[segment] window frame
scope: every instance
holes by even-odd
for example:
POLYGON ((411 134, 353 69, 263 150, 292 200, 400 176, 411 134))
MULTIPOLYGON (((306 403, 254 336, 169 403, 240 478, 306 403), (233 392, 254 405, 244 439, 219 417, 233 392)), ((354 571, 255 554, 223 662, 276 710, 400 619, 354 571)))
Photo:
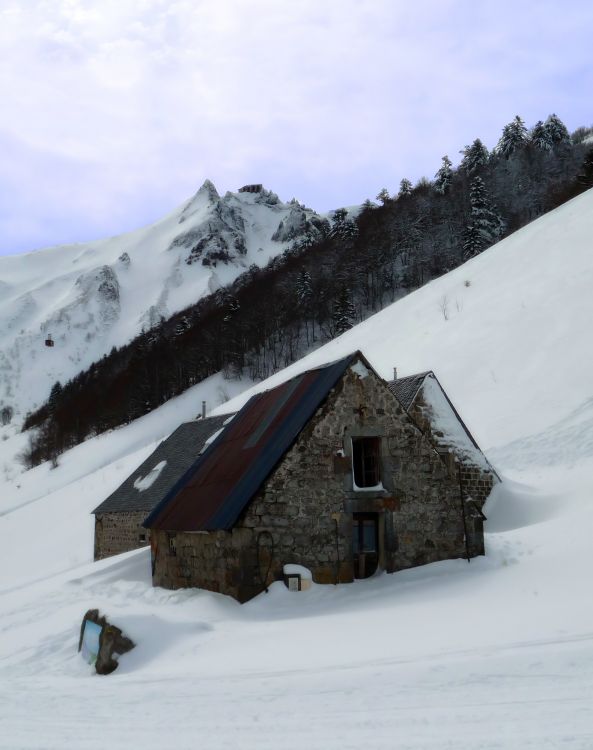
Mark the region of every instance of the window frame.
POLYGON ((352 479, 354 491, 383 491, 381 457, 381 439, 378 435, 362 436, 351 436, 352 479), (373 474, 372 479, 375 480, 371 485, 367 475, 372 472, 373 474), (372 451, 365 450, 365 444, 373 446, 372 451), (373 467, 369 468, 367 464, 368 461, 372 461, 373 467), (358 479, 362 480, 362 484, 359 483, 358 479))

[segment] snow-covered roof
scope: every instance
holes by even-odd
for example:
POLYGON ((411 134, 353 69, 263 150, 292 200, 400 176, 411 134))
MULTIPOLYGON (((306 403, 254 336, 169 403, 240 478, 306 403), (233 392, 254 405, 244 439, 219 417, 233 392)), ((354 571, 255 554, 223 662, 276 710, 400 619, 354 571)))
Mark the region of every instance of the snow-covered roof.
POLYGON ((133 512, 138 511, 149 512, 162 500, 164 496, 183 475, 197 458, 211 436, 221 430, 228 419, 228 414, 185 423, 181 425, 166 439, 156 449, 112 494, 92 512, 96 514, 111 512, 133 512))
MULTIPOLYGON (((433 440, 440 448, 444 448, 452 452, 464 463, 472 464, 484 470, 496 473, 479 447, 476 441, 432 371, 427 371, 391 381, 387 385, 407 412, 411 410, 420 392, 422 397, 420 409, 424 418, 430 423, 430 430, 433 440)), ((409 415, 414 419, 414 412, 409 415)))

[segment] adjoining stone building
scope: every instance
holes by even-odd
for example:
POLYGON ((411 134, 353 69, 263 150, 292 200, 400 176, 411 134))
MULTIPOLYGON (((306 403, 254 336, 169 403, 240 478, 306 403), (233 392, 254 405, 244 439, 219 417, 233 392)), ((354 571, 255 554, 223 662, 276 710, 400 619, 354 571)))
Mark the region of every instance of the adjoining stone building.
POLYGON ((482 505, 496 476, 431 372, 421 374, 416 383, 388 383, 380 378, 359 351, 338 361, 304 373, 268 391, 253 396, 212 441, 143 521, 150 533, 154 584, 168 588, 199 587, 228 594, 243 603, 262 591, 272 581, 282 579, 285 564, 305 565, 317 583, 349 582, 381 571, 391 572, 436 561, 484 554, 482 505))
POLYGON ((207 441, 214 433, 222 428, 228 416, 200 419, 180 425, 112 494, 93 511, 95 517, 94 560, 100 559, 141 547, 149 544, 149 534, 142 524, 147 515, 169 492, 198 458, 207 441))
POLYGON ((444 454, 449 453, 455 458, 458 465, 458 474, 464 496, 481 509, 493 488, 494 484, 500 480, 495 470, 481 450, 436 377, 432 370, 414 375, 395 379, 389 382, 389 387, 414 422, 434 443, 438 451, 444 454))

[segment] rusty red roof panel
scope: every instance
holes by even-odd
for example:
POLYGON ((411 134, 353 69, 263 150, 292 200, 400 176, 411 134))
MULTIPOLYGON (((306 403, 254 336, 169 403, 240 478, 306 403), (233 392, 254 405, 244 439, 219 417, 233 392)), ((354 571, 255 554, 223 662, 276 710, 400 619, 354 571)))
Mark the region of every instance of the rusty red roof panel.
POLYGON ((241 513, 349 366, 362 355, 358 352, 320 368, 306 372, 270 390, 252 397, 146 519, 143 525, 149 528, 172 531, 207 531, 232 528, 241 513))

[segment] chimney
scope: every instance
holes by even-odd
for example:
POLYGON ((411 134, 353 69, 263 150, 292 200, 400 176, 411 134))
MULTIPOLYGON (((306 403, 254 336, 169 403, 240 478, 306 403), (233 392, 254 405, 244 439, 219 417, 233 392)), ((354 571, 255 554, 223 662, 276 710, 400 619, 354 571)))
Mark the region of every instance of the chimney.
POLYGON ((394 367, 393 370, 393 380, 397 380, 398 377, 397 372, 397 367, 394 367))
POLYGON ((206 400, 202 401, 202 415, 201 413, 202 419, 204 419, 206 418, 206 400))

